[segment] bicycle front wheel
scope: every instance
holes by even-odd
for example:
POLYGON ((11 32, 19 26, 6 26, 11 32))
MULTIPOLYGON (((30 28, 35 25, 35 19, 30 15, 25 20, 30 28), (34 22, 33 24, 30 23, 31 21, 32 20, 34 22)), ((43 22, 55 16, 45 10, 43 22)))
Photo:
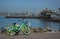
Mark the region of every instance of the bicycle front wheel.
POLYGON ((30 28, 28 27, 23 27, 22 30, 23 33, 27 35, 30 34, 30 28))

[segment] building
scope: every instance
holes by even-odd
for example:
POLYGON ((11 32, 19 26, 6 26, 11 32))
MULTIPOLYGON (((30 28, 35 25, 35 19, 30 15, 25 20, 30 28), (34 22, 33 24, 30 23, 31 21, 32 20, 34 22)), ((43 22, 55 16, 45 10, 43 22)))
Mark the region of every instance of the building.
POLYGON ((47 17, 50 18, 51 16, 51 11, 52 13, 51 9, 50 12, 47 8, 45 9, 41 12, 41 16, 43 17, 47 17))

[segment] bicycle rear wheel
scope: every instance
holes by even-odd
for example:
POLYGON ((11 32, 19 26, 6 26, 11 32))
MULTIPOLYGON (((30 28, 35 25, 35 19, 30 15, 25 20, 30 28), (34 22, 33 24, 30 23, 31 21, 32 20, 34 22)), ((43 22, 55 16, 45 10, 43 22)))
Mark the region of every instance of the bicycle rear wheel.
POLYGON ((7 34, 12 36, 16 34, 15 33, 14 31, 7 31, 7 34))

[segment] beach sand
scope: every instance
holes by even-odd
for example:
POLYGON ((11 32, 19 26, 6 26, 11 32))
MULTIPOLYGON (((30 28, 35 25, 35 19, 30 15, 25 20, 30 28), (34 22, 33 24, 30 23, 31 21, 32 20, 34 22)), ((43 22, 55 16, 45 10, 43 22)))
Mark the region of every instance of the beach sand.
POLYGON ((23 33, 19 33, 19 35, 10 36, 5 33, 0 33, 0 39, 60 39, 60 32, 52 33, 46 32, 48 33, 32 33, 29 35, 24 35, 23 33))

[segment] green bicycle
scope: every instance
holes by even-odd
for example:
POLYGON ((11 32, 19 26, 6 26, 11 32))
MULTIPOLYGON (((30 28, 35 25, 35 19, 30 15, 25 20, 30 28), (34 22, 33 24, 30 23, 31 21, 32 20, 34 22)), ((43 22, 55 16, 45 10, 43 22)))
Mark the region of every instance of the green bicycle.
POLYGON ((9 35, 15 35, 19 33, 21 30, 25 35, 29 35, 30 33, 30 28, 26 23, 22 22, 21 26, 18 24, 14 23, 11 25, 6 27, 6 33, 9 35))

